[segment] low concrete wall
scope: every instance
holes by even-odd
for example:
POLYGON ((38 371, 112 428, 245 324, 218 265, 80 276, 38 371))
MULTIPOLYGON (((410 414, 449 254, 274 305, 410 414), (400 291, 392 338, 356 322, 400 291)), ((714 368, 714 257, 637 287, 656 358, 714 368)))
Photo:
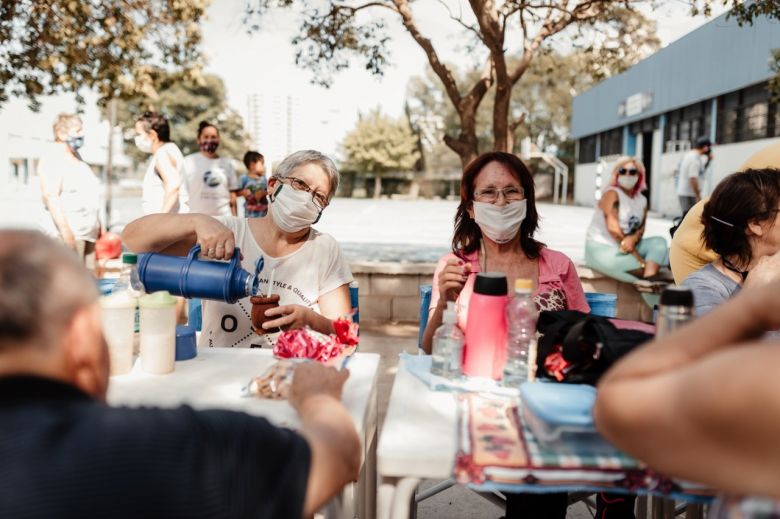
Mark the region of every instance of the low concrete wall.
MULTIPOLYGON (((394 321, 415 323, 419 322, 419 286, 423 284, 431 284, 435 267, 434 263, 405 264, 401 263, 353 263, 351 267, 353 275, 359 284, 360 317, 362 321, 394 321)), ((625 319, 651 321, 653 311, 645 304, 638 291, 630 284, 618 282, 586 267, 577 268, 584 290, 590 292, 615 293, 618 297, 618 317, 625 319)))
POLYGON ((423 284, 431 284, 435 267, 435 263, 352 263, 351 268, 354 278, 359 284, 360 319, 367 321, 382 321, 419 322, 419 308, 420 304, 419 287, 423 284))

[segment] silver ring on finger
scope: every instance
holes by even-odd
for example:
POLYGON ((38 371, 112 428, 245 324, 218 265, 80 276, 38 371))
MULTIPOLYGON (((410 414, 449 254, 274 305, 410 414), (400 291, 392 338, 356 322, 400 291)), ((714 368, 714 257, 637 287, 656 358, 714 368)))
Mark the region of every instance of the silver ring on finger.
POLYGON ((213 255, 215 253, 215 249, 213 248, 209 248, 207 252, 208 255, 213 255))
POLYGON ((226 247, 222 244, 219 244, 215 247, 218 249, 223 249, 226 247))

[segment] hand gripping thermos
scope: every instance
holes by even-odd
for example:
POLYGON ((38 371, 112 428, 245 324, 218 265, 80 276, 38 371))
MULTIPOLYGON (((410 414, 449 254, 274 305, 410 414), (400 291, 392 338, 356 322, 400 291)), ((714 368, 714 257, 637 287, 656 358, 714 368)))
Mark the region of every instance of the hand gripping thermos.
POLYGON ((506 276, 499 273, 478 273, 476 277, 473 293, 469 302, 468 317, 466 329, 462 371, 464 375, 501 379, 506 353, 507 335, 506 306, 508 301, 506 276))
MULTIPOLYGON (((149 253, 138 255, 138 273, 147 293, 165 290, 172 294, 188 298, 197 298, 223 301, 232 304, 245 297, 253 295, 257 284, 257 272, 253 275, 240 267, 240 249, 236 247, 230 262, 197 259, 201 246, 195 245, 186 257, 168 255, 157 253, 149 253)), ((260 260, 257 271, 262 270, 262 260, 260 260)))

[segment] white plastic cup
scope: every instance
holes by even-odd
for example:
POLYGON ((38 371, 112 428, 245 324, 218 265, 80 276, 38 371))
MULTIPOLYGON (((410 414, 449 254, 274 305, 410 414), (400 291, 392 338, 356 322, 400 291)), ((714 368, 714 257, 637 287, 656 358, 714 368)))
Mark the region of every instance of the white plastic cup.
POLYGON ((166 374, 174 371, 175 363, 176 319, 175 298, 166 291, 160 291, 140 298, 140 348, 141 366, 143 371, 152 374, 166 374))
POLYGON ((116 375, 125 374, 132 370, 133 362, 133 348, 136 299, 125 292, 100 297, 101 315, 103 333, 108 345, 110 364, 110 375, 116 375))

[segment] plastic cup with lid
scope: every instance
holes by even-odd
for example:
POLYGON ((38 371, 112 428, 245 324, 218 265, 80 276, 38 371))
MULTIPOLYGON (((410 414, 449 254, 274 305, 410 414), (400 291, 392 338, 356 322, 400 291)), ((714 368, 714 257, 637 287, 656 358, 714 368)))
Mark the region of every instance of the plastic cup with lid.
POLYGON ((127 293, 118 293, 100 297, 102 327, 104 336, 108 345, 111 375, 119 375, 127 373, 132 369, 133 361, 133 348, 136 299, 127 293))
POLYGON ((176 299, 166 291, 158 291, 140 298, 140 346, 141 366, 144 372, 155 374, 164 374, 172 372, 175 366, 176 336, 176 299))

